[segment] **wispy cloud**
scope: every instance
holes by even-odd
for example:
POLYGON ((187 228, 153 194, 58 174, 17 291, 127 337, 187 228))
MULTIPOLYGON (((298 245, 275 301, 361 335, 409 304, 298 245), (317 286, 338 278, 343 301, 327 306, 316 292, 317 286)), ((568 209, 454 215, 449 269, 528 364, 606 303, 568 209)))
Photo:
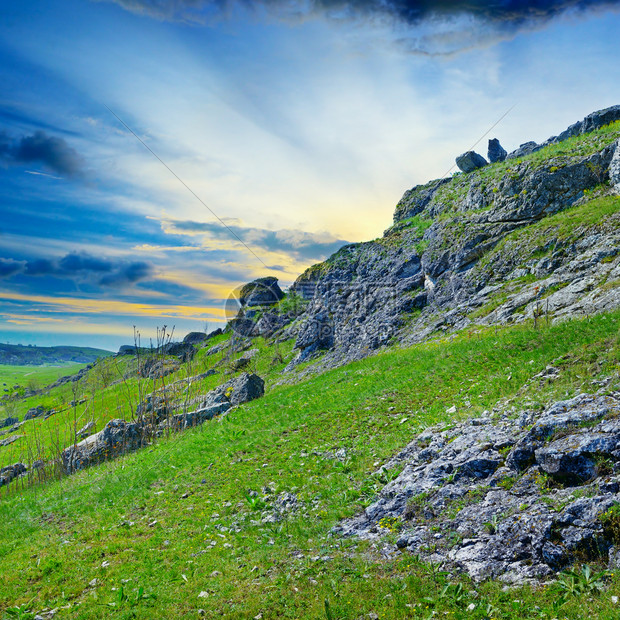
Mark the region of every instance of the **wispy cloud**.
POLYGON ((296 262, 318 261, 322 260, 349 242, 338 238, 327 232, 313 233, 292 229, 271 230, 245 226, 238 220, 226 220, 226 227, 217 222, 200 222, 188 220, 181 220, 163 219, 162 224, 162 230, 168 234, 182 236, 199 236, 204 244, 211 245, 215 241, 224 242, 224 246, 229 247, 239 245, 232 235, 231 231, 240 239, 250 247, 269 252, 280 253, 288 256, 296 262))

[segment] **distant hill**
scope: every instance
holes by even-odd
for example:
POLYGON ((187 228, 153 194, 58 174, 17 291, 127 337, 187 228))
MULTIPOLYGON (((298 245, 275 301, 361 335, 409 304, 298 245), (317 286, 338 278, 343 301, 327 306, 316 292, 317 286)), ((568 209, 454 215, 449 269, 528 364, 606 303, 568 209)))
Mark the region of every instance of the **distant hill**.
POLYGON ((31 365, 77 363, 89 363, 94 361, 98 358, 113 355, 110 351, 88 347, 66 346, 43 347, 5 344, 0 344, 0 364, 15 365, 31 365))

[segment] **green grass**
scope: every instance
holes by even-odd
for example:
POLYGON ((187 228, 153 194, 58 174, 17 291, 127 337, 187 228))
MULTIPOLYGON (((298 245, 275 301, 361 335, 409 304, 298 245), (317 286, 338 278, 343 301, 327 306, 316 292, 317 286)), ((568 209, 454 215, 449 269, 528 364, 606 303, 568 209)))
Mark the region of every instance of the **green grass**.
POLYGON ((39 388, 44 387, 52 383, 62 376, 73 375, 87 365, 82 363, 70 363, 63 365, 26 366, 0 365, 0 387, 10 389, 17 385, 24 387, 28 387, 39 388))
MULTIPOLYGON (((168 399, 182 404, 231 378, 230 363, 242 355, 240 351, 230 356, 226 351, 213 355, 206 355, 211 348, 226 341, 230 335, 224 334, 210 340, 207 347, 198 350, 192 362, 182 365, 178 371, 162 379, 151 380, 138 375, 138 363, 134 357, 123 356, 100 361, 83 380, 66 384, 43 394, 4 403, 0 411, 0 416, 17 417, 21 420, 28 409, 41 405, 55 413, 47 419, 39 418, 31 420, 12 434, 19 435, 20 439, 0 449, 0 467, 17 462, 53 458, 59 450, 73 443, 76 432, 90 421, 95 423, 95 430, 101 430, 109 420, 117 418, 135 419, 138 404, 155 391, 166 388, 168 399), (187 379, 215 368, 218 373, 192 383, 186 391, 187 379)), ((246 370, 257 373, 266 379, 267 383, 277 376, 291 358, 293 341, 277 345, 268 345, 263 338, 256 338, 252 346, 259 349, 259 354, 246 370)), ((165 358, 171 361, 175 358, 165 358)))
POLYGON ((385 482, 371 473, 427 425, 454 421, 446 410, 455 405, 458 418, 478 415, 502 399, 531 408, 590 387, 590 380, 601 375, 617 375, 620 366, 619 313, 537 329, 526 326, 471 332, 401 350, 394 349, 293 385, 275 386, 277 372, 268 359, 270 349, 263 344, 259 370, 268 376, 270 388, 264 397, 198 429, 163 440, 149 448, 57 482, 4 492, 0 510, 0 609, 21 605, 33 610, 65 606, 62 618, 161 618, 195 617, 202 608, 206 617, 245 618, 358 618, 373 611, 381 618, 428 618, 433 610, 448 617, 494 618, 618 617, 609 596, 620 593, 620 581, 613 577, 604 595, 568 599, 559 608, 560 586, 519 588, 505 593, 498 583, 472 584, 464 577, 449 577, 408 554, 387 561, 369 544, 328 535, 339 519, 356 513, 369 503, 385 482), (299 512, 276 524, 261 523, 260 503, 246 499, 248 489, 259 491, 267 486, 297 494, 301 504, 299 512), (544 386, 525 383, 549 363, 562 366, 559 380, 544 386), (321 455, 343 446, 349 453, 345 463, 321 455), (475 611, 464 611, 471 602, 475 611))

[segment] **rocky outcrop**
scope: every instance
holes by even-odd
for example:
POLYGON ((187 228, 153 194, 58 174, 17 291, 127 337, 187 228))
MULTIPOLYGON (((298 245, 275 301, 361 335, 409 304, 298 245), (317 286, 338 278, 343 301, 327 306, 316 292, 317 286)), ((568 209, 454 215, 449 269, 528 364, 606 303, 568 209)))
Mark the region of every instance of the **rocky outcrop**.
POLYGON ((609 171, 610 182, 616 189, 620 189, 620 140, 616 142, 614 153, 611 161, 609 171))
POLYGON ((78 443, 65 449, 61 454, 61 461, 64 472, 70 474, 76 471, 138 449, 148 444, 152 435, 158 434, 165 428, 180 430, 200 424, 233 407, 260 397, 264 394, 264 382, 258 375, 245 373, 211 390, 195 403, 196 409, 186 413, 170 415, 171 407, 162 395, 150 396, 138 408, 139 419, 133 423, 118 419, 109 421, 102 431, 87 437, 78 443))
POLYGON ((430 429, 421 434, 384 468, 403 468, 401 473, 382 490, 380 497, 359 516, 344 522, 336 530, 340 535, 379 539, 390 530, 400 530, 395 549, 406 550, 443 565, 444 569, 466 571, 475 579, 495 578, 512 583, 543 578, 576 562, 615 555, 615 541, 606 528, 606 513, 620 501, 620 395, 596 396, 584 394, 567 401, 557 402, 542 413, 524 412, 517 418, 501 411, 456 425, 449 430, 430 429))
POLYGON ((495 163, 504 161, 507 156, 507 152, 501 145, 498 139, 495 138, 488 141, 488 158, 491 163, 495 163))
POLYGON ((255 280, 243 286, 239 292, 239 301, 242 306, 252 307, 256 306, 273 305, 283 298, 284 294, 278 284, 278 279, 274 277, 263 277, 255 280))
POLYGON ((582 120, 570 126, 564 131, 557 136, 552 136, 540 145, 532 141, 524 143, 516 150, 507 155, 507 159, 512 159, 525 156, 533 153, 547 146, 565 141, 570 138, 592 132, 616 121, 620 120, 620 106, 614 106, 591 113, 582 120))
POLYGON ((255 374, 245 373, 223 384, 211 391, 196 403, 196 409, 190 412, 175 415, 160 424, 160 428, 172 428, 180 430, 201 424, 226 411, 233 407, 259 398, 264 395, 264 382, 262 378, 255 374))
POLYGON ((23 463, 17 463, 10 466, 4 467, 0 469, 0 487, 6 486, 13 480, 26 473, 27 469, 23 463))
POLYGON ((24 421, 30 420, 35 418, 44 417, 49 413, 49 410, 42 405, 39 405, 28 410, 24 416, 24 421))
MULTIPOLYGON (((500 245, 508 238, 518 239, 517 233, 567 209, 581 206, 597 196, 611 195, 610 187, 620 176, 619 129, 586 138, 572 151, 546 159, 540 155, 520 161, 500 162, 471 173, 416 186, 404 194, 394 214, 394 225, 375 241, 346 245, 324 262, 304 271, 290 290, 308 302, 300 316, 280 330, 283 338, 295 337, 298 356, 286 369, 291 370, 300 362, 316 357, 315 371, 363 357, 392 341, 419 342, 439 331, 458 330, 473 322, 486 324, 524 321, 546 312, 547 321, 608 310, 620 306, 618 246, 620 242, 620 221, 615 215, 595 224, 579 225, 573 236, 554 228, 535 245, 526 240, 500 245), (484 312, 501 294, 506 300, 484 312)), ((246 318, 249 336, 255 333, 252 321, 246 318)), ((585 222, 597 219, 590 214, 585 222)))
POLYGON ((94 364, 89 364, 76 373, 72 375, 63 376, 58 379, 53 383, 47 386, 46 390, 61 386, 71 382, 75 382, 79 381, 86 376, 87 373, 93 368, 94 364))
POLYGON ((593 131, 613 122, 620 120, 620 105, 616 105, 599 111, 594 112, 585 117, 583 120, 572 125, 555 138, 550 138, 549 141, 559 142, 572 137, 593 131))
POLYGON ((112 459, 148 444, 148 432, 144 425, 137 422, 127 422, 121 419, 114 419, 107 423, 103 430, 86 438, 75 445, 65 449, 61 455, 62 467, 67 474, 104 461, 112 459))
MULTIPOLYGON (((418 185, 406 191, 396 206, 394 217, 394 221, 398 222, 413 217, 421 213, 429 204, 437 192, 442 186, 451 182, 449 178, 436 180, 424 185, 418 185)), ((307 298, 312 296, 307 294, 298 285, 296 285, 300 293, 307 298)), ((346 249, 342 247, 341 251, 346 249)))
POLYGON ((465 173, 470 173, 489 164, 484 157, 473 151, 469 151, 459 155, 456 159, 456 163, 460 170, 465 173))
POLYGON ((196 350, 192 343, 182 341, 184 342, 172 342, 165 344, 162 348, 163 355, 170 355, 178 357, 183 362, 190 361, 194 357, 196 350))
POLYGON ((236 360, 231 363, 232 370, 236 371, 240 370, 249 366, 252 360, 259 354, 259 350, 255 348, 247 351, 236 360))
POLYGON ((19 420, 18 418, 12 417, 9 416, 3 420, 0 420, 0 429, 3 428, 16 424, 20 421, 19 420))
POLYGON ((505 159, 509 160, 526 156, 536 152, 543 148, 544 144, 538 144, 533 141, 529 141, 522 144, 518 148, 507 155, 505 159))
POLYGON ((183 344, 190 344, 192 345, 199 344, 220 335, 224 332, 219 328, 208 333, 202 332, 191 332, 186 335, 183 340, 183 344))

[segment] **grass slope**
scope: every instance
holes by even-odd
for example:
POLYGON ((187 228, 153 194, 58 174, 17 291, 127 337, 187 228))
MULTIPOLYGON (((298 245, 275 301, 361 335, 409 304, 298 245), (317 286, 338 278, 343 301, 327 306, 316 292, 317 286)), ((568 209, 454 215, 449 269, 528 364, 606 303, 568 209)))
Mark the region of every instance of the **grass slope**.
POLYGON ((71 362, 88 363, 92 362, 99 358, 112 355, 112 352, 106 350, 87 347, 67 346, 42 347, 5 344, 0 344, 0 363, 12 365, 28 365, 59 364, 71 362))
MULTIPOLYGON (((263 355, 263 373, 268 376, 270 388, 265 396, 193 431, 171 437, 141 451, 52 484, 5 492, 0 509, 0 607, 17 617, 28 617, 28 611, 61 606, 65 618, 154 618, 203 617, 357 619, 372 611, 382 618, 429 618, 433 612, 453 618, 618 618, 611 596, 620 594, 620 579, 611 575, 606 593, 560 598, 561 585, 505 591, 497 583, 471 584, 466 578, 447 575, 407 554, 386 561, 377 546, 330 536, 330 529, 342 518, 360 511, 396 472, 372 473, 425 426, 477 415, 502 401, 506 407, 540 408, 550 400, 592 388, 592 379, 618 375, 620 363, 619 313, 535 329, 526 326, 468 333, 402 350, 393 350, 290 386, 274 386, 278 368, 263 355), (261 523, 263 487, 295 493, 301 502, 300 510, 277 524, 261 523), (559 381, 545 384, 528 380, 552 362, 562 370, 559 381), (349 455, 344 462, 328 458, 324 453, 345 447, 349 455), (260 492, 257 499, 247 494, 248 489, 260 492), (446 412, 455 405, 457 415, 446 412)), ((389 524, 384 533, 394 541, 398 524, 389 524)))
POLYGON ((0 387, 10 389, 16 386, 36 388, 43 387, 52 383, 61 377, 75 374, 87 364, 82 363, 58 365, 31 366, 21 366, 0 364, 0 387))

